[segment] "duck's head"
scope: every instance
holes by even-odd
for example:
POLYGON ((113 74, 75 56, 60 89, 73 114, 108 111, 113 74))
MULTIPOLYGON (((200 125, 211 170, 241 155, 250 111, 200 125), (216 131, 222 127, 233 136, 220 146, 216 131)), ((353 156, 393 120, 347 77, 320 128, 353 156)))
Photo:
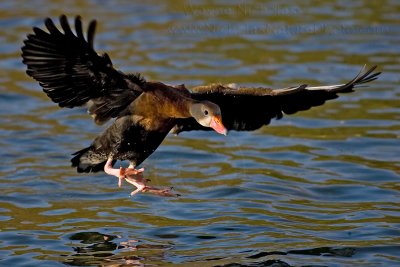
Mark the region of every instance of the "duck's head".
POLYGON ((190 113, 197 122, 201 125, 205 127, 209 127, 215 130, 217 133, 225 135, 227 134, 227 130, 222 123, 221 111, 219 106, 209 101, 200 101, 200 102, 192 104, 190 108, 190 113))

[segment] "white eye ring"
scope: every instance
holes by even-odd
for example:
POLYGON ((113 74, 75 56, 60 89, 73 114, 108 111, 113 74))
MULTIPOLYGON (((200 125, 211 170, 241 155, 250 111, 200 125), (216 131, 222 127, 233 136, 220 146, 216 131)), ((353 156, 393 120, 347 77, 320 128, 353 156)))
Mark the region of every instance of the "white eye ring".
POLYGON ((204 110, 204 115, 208 116, 207 115, 209 114, 208 110, 204 110))

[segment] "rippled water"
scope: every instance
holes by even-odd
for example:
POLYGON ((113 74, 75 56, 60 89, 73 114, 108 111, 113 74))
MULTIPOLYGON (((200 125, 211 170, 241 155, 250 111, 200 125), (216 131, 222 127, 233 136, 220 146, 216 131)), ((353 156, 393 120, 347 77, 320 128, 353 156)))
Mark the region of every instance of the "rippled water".
POLYGON ((0 183, 0 266, 7 266, 120 266, 400 266, 400 182, 400 116, 399 3, 395 1, 376 2, 366 1, 326 3, 322 1, 305 1, 295 5, 283 2, 221 1, 211 4, 207 1, 136 2, 128 1, 4 1, 0 2, 0 183), (116 65, 125 71, 142 72, 147 78, 171 83, 184 83, 189 86, 213 82, 235 82, 248 85, 268 85, 278 87, 308 83, 314 85, 343 82, 352 77, 363 64, 377 64, 383 73, 378 81, 320 107, 285 118, 255 132, 232 132, 226 137, 211 133, 195 132, 168 137, 160 148, 143 164, 152 183, 161 186, 174 186, 181 198, 163 198, 146 194, 129 197, 130 187, 117 188, 117 181, 103 174, 81 175, 69 166, 70 154, 88 145, 101 129, 97 128, 83 110, 62 110, 48 100, 35 82, 25 75, 19 54, 22 41, 32 26, 42 26, 44 16, 58 17, 62 13, 72 16, 80 13, 85 20, 98 19, 97 50, 108 52, 116 65))

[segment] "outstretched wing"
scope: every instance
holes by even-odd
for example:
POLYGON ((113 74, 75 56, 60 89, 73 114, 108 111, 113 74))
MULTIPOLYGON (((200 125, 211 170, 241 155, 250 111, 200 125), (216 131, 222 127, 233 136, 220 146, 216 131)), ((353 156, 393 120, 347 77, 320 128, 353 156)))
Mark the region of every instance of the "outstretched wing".
POLYGON ((113 68, 111 60, 107 54, 98 55, 94 49, 93 44, 96 22, 92 20, 88 27, 87 39, 84 38, 81 19, 78 15, 75 20, 75 35, 71 29, 66 16, 62 15, 59 20, 63 33, 58 29, 49 17, 44 21, 48 32, 38 28, 33 28, 34 33, 28 35, 22 48, 23 63, 27 65, 27 74, 37 80, 42 87, 44 92, 50 97, 53 102, 58 103, 60 107, 66 107, 70 108, 87 104, 89 111, 93 116, 96 123, 101 124, 113 117, 117 117, 141 92, 145 81, 139 74, 133 75, 127 75, 113 68))
MULTIPOLYGON (((234 85, 226 85, 216 84, 196 87, 192 89, 192 98, 199 100, 208 100, 220 106, 221 110, 223 123, 227 130, 249 131, 258 129, 264 125, 268 125, 273 118, 281 119, 284 114, 293 114, 299 111, 310 109, 312 107, 322 105, 325 101, 336 98, 338 93, 347 93, 353 91, 354 86, 370 82, 376 79, 380 72, 373 73, 377 66, 375 66, 365 71, 365 66, 356 77, 347 83, 338 85, 311 87, 304 85, 282 89, 257 88, 237 87, 234 85)), ((172 131, 175 134, 183 131, 198 130, 211 130, 200 125, 193 119, 180 119, 172 131)))

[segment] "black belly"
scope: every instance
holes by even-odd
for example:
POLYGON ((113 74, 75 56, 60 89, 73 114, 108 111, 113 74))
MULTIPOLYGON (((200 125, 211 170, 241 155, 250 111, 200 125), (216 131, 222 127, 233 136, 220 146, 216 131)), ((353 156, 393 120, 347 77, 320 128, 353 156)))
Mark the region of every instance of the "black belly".
POLYGON ((121 118, 116 120, 114 124, 104 131, 103 134, 96 138, 93 143, 92 146, 95 153, 101 155, 105 158, 111 157, 118 160, 129 160, 136 166, 140 164, 157 149, 168 133, 169 129, 162 131, 150 131, 137 124, 133 124, 130 119, 121 118))

